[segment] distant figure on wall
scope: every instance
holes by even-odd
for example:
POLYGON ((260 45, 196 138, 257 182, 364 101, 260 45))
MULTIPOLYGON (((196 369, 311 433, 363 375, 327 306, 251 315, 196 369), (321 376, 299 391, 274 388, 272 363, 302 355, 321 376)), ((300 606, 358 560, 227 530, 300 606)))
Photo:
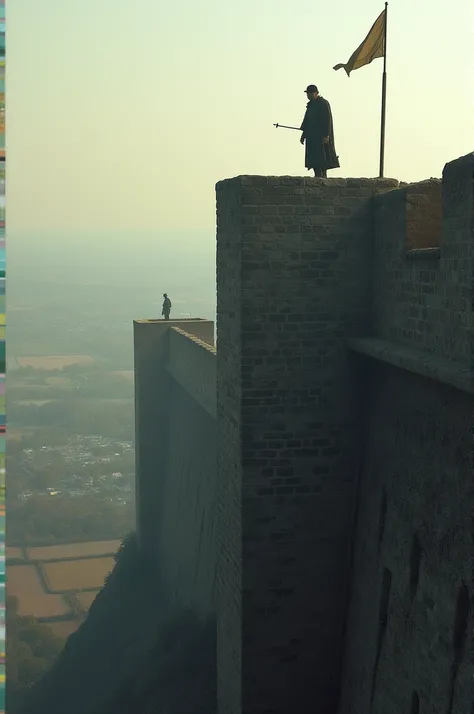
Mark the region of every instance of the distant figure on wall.
POLYGON ((316 85, 309 85, 305 90, 308 100, 306 111, 301 127, 302 133, 300 143, 305 145, 305 168, 314 170, 315 177, 321 177, 326 178, 328 169, 340 168, 339 159, 336 154, 334 138, 332 114, 329 102, 320 95, 316 85))
POLYGON ((164 293, 163 296, 164 299, 162 307, 162 316, 163 314, 165 320, 169 320, 170 314, 171 309, 172 305, 170 300, 166 293, 164 293))

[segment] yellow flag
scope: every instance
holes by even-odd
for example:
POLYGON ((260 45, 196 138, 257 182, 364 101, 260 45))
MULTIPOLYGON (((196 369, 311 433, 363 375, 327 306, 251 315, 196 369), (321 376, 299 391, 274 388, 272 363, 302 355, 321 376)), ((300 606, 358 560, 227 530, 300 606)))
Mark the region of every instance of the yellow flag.
POLYGON ((386 10, 384 10, 375 22, 364 40, 351 56, 346 64, 338 64, 332 69, 337 70, 344 68, 348 76, 350 76, 350 72, 370 63, 376 58, 384 57, 385 49, 385 28, 386 10))

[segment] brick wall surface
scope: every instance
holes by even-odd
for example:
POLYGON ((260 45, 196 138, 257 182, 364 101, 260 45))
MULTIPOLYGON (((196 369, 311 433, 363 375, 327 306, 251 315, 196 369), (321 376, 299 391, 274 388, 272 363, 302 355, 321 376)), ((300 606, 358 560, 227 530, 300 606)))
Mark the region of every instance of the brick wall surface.
POLYGON ((472 339, 474 333, 473 313, 474 239, 474 153, 456 161, 448 163, 443 172, 443 205, 444 221, 440 267, 441 291, 441 304, 444 311, 442 334, 442 349, 454 359, 467 362, 473 367, 472 357, 474 353, 472 339))
POLYGON ((218 421, 219 483, 225 493, 225 528, 217 577, 224 584, 217 614, 222 630, 219 652, 219 712, 297 712, 334 711, 337 693, 350 532, 358 454, 354 406, 354 381, 345 346, 346 338, 364 329, 369 297, 370 200, 376 190, 386 190, 398 184, 392 181, 241 177, 217 185, 218 227, 218 421), (233 659, 241 647, 241 664, 233 659), (235 573, 241 558, 241 575, 235 573))
POLYGON ((216 590, 217 628, 217 652, 218 708, 219 714, 236 714, 241 712, 241 674, 242 572, 241 479, 240 418, 241 388, 240 372, 241 366, 241 333, 242 313, 240 277, 241 273, 241 256, 240 243, 242 224, 239 187, 234 185, 219 196, 217 203, 217 283, 218 303, 217 326, 218 359, 217 382, 217 483, 217 556, 218 560, 216 590))
POLYGON ((458 598, 463 585, 471 589, 473 538, 471 525, 473 508, 472 455, 472 396, 392 367, 381 366, 371 362, 367 366, 365 457, 360 494, 354 574, 346 642, 347 646, 339 714, 396 714, 412 712, 411 702, 418 697, 421 704, 420 711, 432 714, 467 714, 472 682, 469 641, 472 630, 472 612, 456 612, 458 598), (391 586, 383 593, 384 576, 391 586), (458 622, 458 637, 454 634, 456 618, 458 622))
POLYGON ((405 244, 405 250, 422 249, 439 247, 441 242, 443 217, 442 192, 442 181, 435 179, 408 185, 404 191, 406 216, 405 221, 406 225, 405 244))
MULTIPOLYGON (((435 182, 424 182, 376 197, 374 204, 373 317, 372 331, 374 335, 394 342, 413 346, 470 365, 472 350, 473 321, 471 300, 472 290, 474 244, 473 235, 473 191, 474 155, 447 164, 443 173, 441 242, 433 238, 434 246, 440 244, 440 252, 422 251, 412 259, 405 252, 411 248, 426 248, 424 236, 434 236, 434 224, 427 223, 424 207, 436 205, 436 198, 440 191, 435 182), (415 212, 420 220, 411 218, 415 212)), ((433 208, 429 213, 435 224, 439 221, 439 212, 433 208)))

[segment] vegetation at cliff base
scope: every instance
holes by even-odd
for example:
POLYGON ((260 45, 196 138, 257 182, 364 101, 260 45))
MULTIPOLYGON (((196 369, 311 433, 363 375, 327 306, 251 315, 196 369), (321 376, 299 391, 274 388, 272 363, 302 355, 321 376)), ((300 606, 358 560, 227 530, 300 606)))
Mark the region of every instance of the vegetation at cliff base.
POLYGON ((56 543, 120 539, 133 528, 135 516, 133 504, 121 506, 91 496, 78 499, 63 498, 59 496, 52 498, 32 498, 24 502, 10 504, 7 493, 8 520, 7 545, 52 545, 56 543))
POLYGON ((6 652, 8 692, 8 712, 13 711, 19 707, 30 687, 36 683, 51 667, 63 648, 64 641, 56 636, 47 626, 41 624, 36 618, 18 615, 18 600, 14 597, 8 597, 7 602, 7 616, 6 620, 8 635, 6 642, 6 652))
POLYGON ((216 714, 216 668, 215 625, 213 621, 202 620, 190 611, 175 611, 163 596, 156 565, 139 552, 136 537, 132 535, 127 537, 116 555, 116 565, 90 609, 86 620, 71 637, 50 670, 34 685, 22 705, 8 710, 10 714, 140 714, 216 714))

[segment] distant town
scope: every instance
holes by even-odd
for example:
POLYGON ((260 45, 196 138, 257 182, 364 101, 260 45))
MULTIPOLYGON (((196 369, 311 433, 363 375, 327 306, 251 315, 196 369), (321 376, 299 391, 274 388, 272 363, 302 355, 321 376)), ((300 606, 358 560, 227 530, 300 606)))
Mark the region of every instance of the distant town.
POLYGON ((35 496, 44 496, 53 497, 59 495, 75 498, 93 494, 119 504, 129 504, 133 492, 134 474, 130 458, 126 458, 126 468, 122 457, 133 457, 133 441, 119 441, 97 435, 76 435, 68 438, 66 445, 54 447, 46 445, 37 448, 22 448, 20 464, 26 475, 31 477, 31 487, 17 493, 17 498, 22 501, 35 496), (34 468, 47 457, 59 455, 67 465, 67 471, 55 481, 54 485, 46 486, 36 485, 34 477, 34 468), (99 449, 102 453, 98 454, 99 449))

